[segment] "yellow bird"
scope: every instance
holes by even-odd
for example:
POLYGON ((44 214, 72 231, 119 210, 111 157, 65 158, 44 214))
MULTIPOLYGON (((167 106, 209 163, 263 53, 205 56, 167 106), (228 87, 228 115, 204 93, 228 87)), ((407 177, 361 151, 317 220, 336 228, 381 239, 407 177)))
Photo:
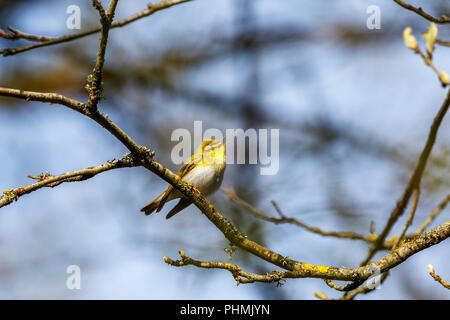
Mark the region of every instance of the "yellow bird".
MULTIPOLYGON (((202 143, 195 152, 183 165, 180 169, 177 174, 184 182, 191 184, 200 191, 203 196, 207 196, 218 190, 222 182, 226 165, 225 138, 222 142, 212 139, 206 139, 202 143)), ((191 204, 191 200, 187 199, 180 191, 169 185, 169 187, 160 195, 140 210, 148 216, 155 211, 159 212, 168 201, 180 198, 180 200, 174 208, 167 214, 166 219, 168 219, 191 204)))

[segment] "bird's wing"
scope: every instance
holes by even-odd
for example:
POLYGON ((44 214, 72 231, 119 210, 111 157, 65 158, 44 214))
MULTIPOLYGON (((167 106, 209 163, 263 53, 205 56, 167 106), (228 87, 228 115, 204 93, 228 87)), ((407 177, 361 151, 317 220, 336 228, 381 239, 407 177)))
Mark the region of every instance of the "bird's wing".
POLYGON ((202 161, 202 153, 194 153, 190 158, 189 160, 185 162, 178 172, 177 175, 181 178, 182 178, 188 173, 198 164, 202 161))
POLYGON ((192 204, 192 201, 188 199, 182 198, 172 210, 167 214, 166 219, 172 218, 171 217, 184 209, 191 204, 192 204))
MULTIPOLYGON (((195 154, 190 157, 190 159, 185 162, 178 172, 177 175, 182 179, 194 168, 196 164, 198 164, 201 160, 202 155, 197 155, 195 154)), ((165 192, 163 197, 160 202, 160 206, 158 211, 160 210, 167 200, 172 192, 174 191, 173 185, 169 185, 166 191, 165 192)))

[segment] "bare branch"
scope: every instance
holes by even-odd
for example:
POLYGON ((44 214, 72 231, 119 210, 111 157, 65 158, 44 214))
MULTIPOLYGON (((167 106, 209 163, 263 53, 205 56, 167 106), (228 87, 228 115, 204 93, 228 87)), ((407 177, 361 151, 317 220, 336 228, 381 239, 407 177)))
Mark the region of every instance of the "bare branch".
POLYGON ((103 87, 102 82, 102 77, 104 61, 109 32, 114 16, 118 0, 113 0, 111 1, 109 10, 106 13, 101 4, 98 0, 92 0, 94 6, 99 12, 101 24, 102 25, 100 43, 95 66, 93 70, 93 73, 88 76, 87 81, 86 88, 89 94, 89 99, 86 105, 91 111, 97 108, 97 105, 100 100, 102 96, 103 87))
POLYGON ((285 276, 289 274, 289 272, 277 271, 273 271, 269 274, 263 275, 247 272, 243 271, 238 265, 234 265, 230 263, 216 262, 208 262, 196 260, 189 257, 185 255, 184 251, 179 251, 180 256, 182 260, 173 260, 164 255, 164 261, 168 264, 174 266, 180 267, 184 266, 191 265, 201 268, 212 269, 221 269, 230 271, 233 277, 236 281, 238 285, 242 283, 264 282, 269 283, 273 282, 277 282, 277 285, 281 285, 281 281, 283 281, 285 276))
MULTIPOLYGON (((230 200, 240 205, 254 215, 254 216, 263 220, 277 224, 282 224, 287 223, 296 225, 309 231, 323 236, 337 237, 338 238, 360 240, 370 243, 374 243, 376 239, 376 235, 372 234, 367 236, 352 232, 343 231, 339 232, 330 231, 326 231, 316 227, 309 226, 295 218, 289 217, 283 214, 283 213, 277 204, 273 200, 272 203, 280 217, 281 218, 271 217, 266 214, 255 208, 250 204, 238 196, 237 196, 232 188, 229 188, 226 192, 230 200)), ((388 249, 392 249, 392 241, 386 240, 383 245, 383 248, 388 249)))
POLYGON ((82 103, 78 101, 64 96, 60 94, 54 93, 49 93, 28 91, 17 89, 0 87, 0 96, 4 96, 16 98, 23 99, 27 101, 37 101, 46 103, 57 104, 63 105, 81 113, 85 114, 87 111, 82 103))
MULTIPOLYGON (((46 41, 34 44, 21 47, 12 48, 0 49, 0 54, 7 56, 16 54, 38 48, 46 46, 54 45, 74 40, 97 33, 101 31, 103 27, 98 27, 82 32, 68 35, 56 38, 46 41)), ((112 24, 110 28, 122 27, 137 20, 141 19, 161 10, 186 2, 193 1, 191 0, 167 0, 154 4, 149 4, 146 9, 135 14, 125 19, 116 22, 112 24)))
POLYGON ((110 170, 128 167, 135 167, 140 165, 129 153, 121 159, 115 159, 100 165, 91 167, 84 169, 73 171, 58 175, 42 174, 38 176, 29 176, 29 177, 38 181, 27 186, 3 191, 3 194, 0 198, 0 208, 18 200, 22 196, 30 193, 44 187, 54 187, 62 183, 66 182, 83 181, 93 177, 98 174, 110 170))
MULTIPOLYGON (((259 275, 242 271, 238 266, 220 262, 204 262, 195 260, 184 256, 184 252, 180 252, 182 259, 176 261, 164 256, 164 261, 169 264, 176 266, 192 265, 203 268, 214 268, 225 269, 231 272, 235 278, 240 277, 246 278, 239 280, 240 283, 255 282, 275 282, 283 279, 296 278, 318 278, 332 280, 338 280, 353 281, 353 283, 362 283, 373 275, 375 271, 384 273, 401 263, 416 253, 440 242, 450 237, 450 224, 444 224, 422 234, 407 242, 403 242, 398 248, 390 252, 385 256, 379 260, 368 265, 351 269, 347 268, 339 268, 324 266, 316 266, 300 262, 296 262, 292 270, 288 269, 288 272, 280 271, 274 271, 269 274, 263 275, 259 275)), ((329 281, 325 281, 333 288, 342 291, 354 290, 346 286, 338 286, 329 281)), ((355 294, 365 292, 366 288, 352 292, 355 294)), ((293 260, 287 261, 288 263, 282 268, 286 269, 293 260)), ((268 256, 265 260, 271 262, 268 256)))
POLYGON ((444 80, 441 76, 441 72, 434 64, 431 58, 426 56, 420 49, 421 48, 417 48, 417 51, 416 51, 421 57, 425 63, 427 65, 436 73, 442 86, 445 87, 448 85, 448 80, 446 83, 444 80))
MULTIPOLYGON (((110 23, 108 15, 104 9, 102 5, 99 0, 92 0, 92 4, 94 8, 98 11, 101 19, 100 19, 102 27, 106 24, 110 23)), ((115 6, 114 7, 117 5, 117 1, 111 1, 111 6, 115 6)), ((102 28, 102 32, 104 32, 103 29, 105 28, 102 28)))
POLYGON ((315 292, 314 295, 318 298, 322 300, 335 300, 335 299, 328 297, 325 293, 321 292, 315 292))
POLYGON ((338 291, 346 291, 346 286, 344 286, 336 285, 332 280, 328 279, 324 279, 324 281, 329 287, 338 291))
POLYGON ((146 148, 138 145, 124 132, 110 120, 108 116, 101 113, 96 109, 92 111, 87 108, 86 105, 76 100, 71 99, 59 94, 53 93, 45 93, 21 90, 17 89, 0 87, 0 96, 12 97, 26 100, 27 101, 35 101, 59 104, 70 108, 84 115, 89 117, 106 129, 128 148, 137 158, 149 156, 150 158, 155 154, 146 148))
POLYGON ((414 192, 413 203, 411 207, 410 213, 407 220, 401 233, 397 239, 393 247, 393 250, 395 250, 401 242, 403 239, 405 235, 407 230, 412 223, 417 207, 420 195, 420 189, 416 188, 414 192))
POLYGON ((417 8, 400 0, 394 0, 395 2, 401 6, 406 9, 414 12, 428 20, 432 22, 439 23, 450 23, 450 17, 445 16, 447 15, 443 15, 439 18, 436 18, 427 13, 421 8, 417 8))
POLYGON ((450 46, 450 41, 445 41, 437 39, 436 42, 438 44, 444 46, 450 46))
MULTIPOLYGON (((338 291, 342 291, 346 293, 339 299, 342 300, 349 300, 353 299, 356 295, 362 293, 364 294, 369 292, 376 288, 375 284, 374 286, 368 285, 358 287, 360 288, 354 289, 350 289, 357 285, 361 284, 365 281, 362 280, 357 283, 351 283, 343 286, 337 285, 331 280, 327 279, 324 279, 324 281, 329 287, 338 291)), ((380 285, 387 277, 389 273, 387 270, 386 272, 384 272, 380 278, 378 285, 380 285)), ((373 269, 371 270, 375 273, 378 269, 373 269)))
POLYGON ((388 221, 383 230, 371 247, 366 257, 360 265, 366 265, 378 250, 383 247, 384 240, 397 220, 404 212, 412 194, 415 189, 420 187, 420 183, 429 157, 436 139, 437 133, 441 123, 445 116, 450 104, 450 90, 448 90, 446 98, 434 119, 427 139, 416 166, 413 172, 406 188, 402 196, 396 205, 390 216, 388 221))
POLYGON ((442 279, 439 275, 435 274, 435 272, 433 267, 430 263, 428 266, 429 274, 438 282, 443 286, 448 289, 450 290, 450 283, 442 279))
POLYGON ((408 235, 407 238, 411 237, 409 236, 414 236, 419 234, 423 232, 430 224, 436 217, 446 206, 450 201, 450 193, 438 206, 429 216, 424 222, 412 235, 408 235))
MULTIPOLYGON (((351 300, 355 298, 357 294, 366 294, 376 289, 376 287, 364 286, 362 286, 358 288, 350 291, 343 295, 340 299, 341 300, 351 300)), ((389 274, 389 272, 384 272, 381 276, 379 282, 380 285, 384 282, 389 274)))
POLYGON ((6 34, 1 28, 0 31, 0 37, 10 40, 26 39, 27 40, 37 42, 42 42, 51 41, 55 39, 55 38, 48 37, 44 36, 38 36, 24 33, 16 29, 11 28, 13 27, 8 26, 7 29, 11 32, 10 34, 6 34))

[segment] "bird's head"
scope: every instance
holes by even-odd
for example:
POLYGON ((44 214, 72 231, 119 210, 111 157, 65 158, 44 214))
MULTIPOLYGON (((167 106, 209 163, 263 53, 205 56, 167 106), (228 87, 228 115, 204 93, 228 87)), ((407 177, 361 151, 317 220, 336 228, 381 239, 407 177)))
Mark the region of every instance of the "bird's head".
POLYGON ((225 139, 222 141, 211 139, 207 139, 202 142, 201 148, 200 146, 198 151, 202 151, 202 160, 208 162, 219 164, 225 164, 226 160, 226 148, 225 148, 228 143, 229 142, 225 143, 225 139))

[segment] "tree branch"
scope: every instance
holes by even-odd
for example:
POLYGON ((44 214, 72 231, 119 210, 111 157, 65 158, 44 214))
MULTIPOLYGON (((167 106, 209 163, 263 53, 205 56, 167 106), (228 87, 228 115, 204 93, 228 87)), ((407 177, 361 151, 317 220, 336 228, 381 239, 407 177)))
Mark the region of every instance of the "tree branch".
MULTIPOLYGON (((309 231, 320 235, 345 239, 361 240, 366 242, 371 243, 375 242, 377 235, 373 234, 367 236, 352 232, 342 231, 338 232, 330 231, 326 231, 316 227, 309 226, 295 218, 285 216, 276 203, 272 202, 276 210, 281 218, 271 217, 257 209, 247 202, 238 196, 236 194, 232 188, 228 188, 226 192, 229 199, 236 203, 240 205, 254 215, 254 216, 263 220, 277 224, 285 224, 283 223, 293 224, 309 231)), ((385 240, 383 244, 383 249, 391 249, 393 242, 389 240, 385 240)))
POLYGON ((402 196, 396 205, 390 216, 388 221, 383 230, 372 245, 366 257, 361 264, 361 266, 366 265, 378 250, 383 247, 384 241, 391 229, 398 219, 404 212, 412 194, 415 189, 420 187, 420 183, 429 157, 436 139, 437 133, 444 117, 449 108, 450 102, 450 90, 448 90, 447 95, 439 111, 435 117, 431 126, 427 140, 418 160, 417 164, 414 170, 406 188, 402 196))
POLYGON ((100 43, 95 66, 93 70, 93 73, 88 76, 87 81, 86 88, 89 94, 89 99, 86 105, 91 111, 97 108, 97 105, 100 100, 102 96, 103 87, 102 82, 102 77, 104 61, 109 32, 114 16, 118 0, 111 0, 109 11, 105 12, 101 4, 98 0, 92 0, 94 6, 99 13, 102 27, 101 28, 101 34, 100 43))
POLYGON ((442 279, 439 275, 435 274, 435 272, 433 267, 430 263, 428 266, 429 274, 438 282, 443 286, 448 289, 450 290, 450 283, 442 279))
MULTIPOLYGON (((54 45, 74 40, 97 33, 101 31, 103 27, 98 27, 82 32, 68 35, 56 38, 52 38, 49 40, 34 44, 21 47, 0 49, 0 54, 7 56, 17 54, 34 49, 46 46, 54 45)), ((131 16, 125 19, 116 22, 111 24, 111 29, 124 26, 135 21, 151 15, 161 10, 186 2, 193 1, 191 0, 167 0, 154 4, 149 4, 146 9, 131 16)))
POLYGON ((450 41, 445 41, 437 39, 436 42, 438 44, 444 46, 449 46, 450 48, 450 41))
POLYGON ((445 16, 447 15, 443 15, 439 18, 436 18, 431 15, 427 13, 421 8, 417 8, 400 0, 394 0, 394 2, 395 2, 401 6, 406 9, 414 12, 428 20, 432 22, 439 23, 450 23, 450 17, 445 16))
POLYGON ((10 34, 6 34, 1 28, 0 31, 0 37, 10 40, 26 39, 27 40, 37 42, 45 42, 54 40, 55 38, 48 37, 44 36, 38 36, 24 33, 16 29, 11 28, 13 27, 8 26, 7 29, 11 32, 10 34))
MULTIPOLYGON (((359 294, 366 294, 376 289, 377 287, 366 286, 362 286, 358 288, 350 291, 343 295, 340 299, 341 300, 352 300, 359 294)), ((389 272, 384 272, 381 276, 379 282, 380 285, 385 281, 389 274, 389 272)))
POLYGON ((29 176, 29 177, 38 181, 30 185, 9 190, 5 190, 0 198, 0 208, 18 200, 22 196, 30 193, 44 187, 54 187, 66 182, 83 181, 93 177, 98 174, 110 170, 128 167, 128 168, 135 167, 140 165, 129 153, 122 158, 109 161, 103 164, 79 170, 69 172, 54 176, 48 173, 42 174, 38 176, 29 176))
POLYGON ((74 110, 84 114, 88 113, 88 111, 85 107, 84 104, 78 101, 64 96, 60 94, 54 93, 36 92, 17 89, 11 88, 0 87, 0 96, 11 97, 21 99, 28 101, 35 101, 53 104, 59 104, 70 108, 74 110))
MULTIPOLYGON (((303 263, 298 263, 297 268, 287 272, 281 271, 273 271, 269 274, 263 275, 259 275, 242 271, 238 266, 229 263, 215 262, 206 262, 195 260, 185 256, 183 251, 179 251, 182 259, 175 261, 165 256, 164 261, 169 264, 181 267, 181 266, 192 265, 202 268, 215 269, 224 269, 230 271, 238 282, 242 283, 257 282, 276 282, 283 279, 294 278, 321 278, 327 280, 339 280, 363 282, 373 275, 378 270, 379 274, 384 273, 406 260, 413 255, 450 237, 450 224, 443 224, 414 238, 407 242, 403 242, 398 248, 390 252, 379 260, 368 265, 351 269, 347 268, 339 268, 324 266, 316 266, 303 263), (246 278, 240 280, 239 277, 246 278)), ((341 291, 348 290, 346 286, 336 286, 329 281, 325 281, 332 287, 341 291)), ((367 290, 359 288, 353 294, 361 293, 367 290)))
POLYGON ((265 283, 277 282, 277 286, 281 285, 286 275, 290 274, 290 272, 277 271, 273 271, 269 274, 262 275, 243 271, 238 265, 234 265, 230 263, 216 262, 209 262, 196 260, 186 256, 184 251, 179 251, 180 256, 182 260, 173 260, 166 256, 164 256, 164 261, 168 264, 173 266, 180 267, 184 266, 191 265, 201 268, 212 269, 221 269, 230 271, 233 277, 236 281, 238 285, 242 283, 267 282, 265 283))
POLYGON ((412 237, 410 236, 415 236, 423 232, 430 224, 436 217, 446 206, 450 201, 450 194, 449 194, 428 217, 420 227, 412 234, 407 236, 407 238, 412 237))
POLYGON ((414 192, 413 203, 411 207, 410 213, 402 231, 398 237, 393 247, 393 250, 396 249, 401 242, 405 236, 407 230, 412 223, 417 207, 420 195, 420 189, 416 188, 414 192))

